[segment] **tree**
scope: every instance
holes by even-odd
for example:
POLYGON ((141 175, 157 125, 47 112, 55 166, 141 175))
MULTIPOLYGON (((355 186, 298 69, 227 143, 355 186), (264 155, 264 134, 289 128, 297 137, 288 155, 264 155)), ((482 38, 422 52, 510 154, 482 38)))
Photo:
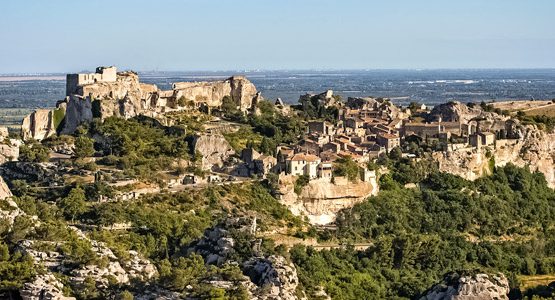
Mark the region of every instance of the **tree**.
POLYGON ((334 164, 334 176, 342 176, 347 177, 349 181, 354 182, 358 181, 360 177, 360 170, 358 164, 349 156, 345 156, 347 157, 342 157, 336 160, 334 164))
POLYGON ((75 154, 78 158, 82 158, 87 157, 94 155, 95 151, 94 146, 94 140, 86 136, 80 136, 76 138, 75 143, 75 154))
POLYGON ((411 102, 408 107, 409 108, 411 112, 416 112, 414 111, 420 110, 418 109, 422 106, 417 102, 411 102))
POLYGON ((126 290, 124 291, 123 291, 118 295, 117 299, 122 300, 133 300, 134 298, 132 293, 126 290))
POLYGON ((75 217, 87 211, 85 191, 80 187, 76 187, 71 190, 69 194, 60 201, 59 205, 62 209, 63 212, 66 217, 71 219, 71 222, 74 222, 75 217))
POLYGON ((39 163, 48 161, 49 157, 49 149, 44 146, 36 141, 32 141, 27 144, 21 145, 19 149, 20 152, 19 157, 19 161, 30 162, 35 162, 39 163))

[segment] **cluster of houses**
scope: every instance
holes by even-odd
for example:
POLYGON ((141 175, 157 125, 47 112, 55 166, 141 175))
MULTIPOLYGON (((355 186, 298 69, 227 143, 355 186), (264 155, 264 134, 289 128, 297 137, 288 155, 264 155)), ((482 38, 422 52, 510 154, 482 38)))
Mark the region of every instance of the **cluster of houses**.
POLYGON ((251 171, 263 175, 268 172, 283 173, 293 175, 305 175, 311 178, 332 178, 333 162, 341 157, 348 156, 362 165, 399 146, 404 142, 415 141, 419 143, 423 141, 428 143, 435 140, 447 151, 471 147, 477 148, 494 145, 496 139, 509 137, 504 129, 494 132, 482 131, 479 119, 466 122, 459 120, 443 120, 439 117, 432 121, 426 122, 421 118, 413 118, 419 113, 428 113, 426 106, 403 108, 393 105, 388 99, 376 98, 349 98, 346 102, 339 105, 334 99, 332 90, 321 94, 301 96, 301 103, 307 103, 311 99, 317 99, 311 104, 339 107, 339 120, 334 124, 327 121, 317 120, 308 122, 306 137, 296 145, 284 145, 278 146, 275 157, 261 154, 252 149, 244 149, 242 157, 251 171))

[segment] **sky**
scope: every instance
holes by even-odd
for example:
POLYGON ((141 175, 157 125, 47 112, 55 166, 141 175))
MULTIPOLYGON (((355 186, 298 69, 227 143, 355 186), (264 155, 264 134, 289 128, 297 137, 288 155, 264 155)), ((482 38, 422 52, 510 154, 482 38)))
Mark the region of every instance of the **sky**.
POLYGON ((329 69, 424 69, 447 68, 555 68, 555 0, 392 0, 384 1, 362 0, 119 0, 19 0, 0 2, 0 74, 15 73, 61 73, 91 70, 100 65, 115 65, 122 69, 147 71, 329 69))

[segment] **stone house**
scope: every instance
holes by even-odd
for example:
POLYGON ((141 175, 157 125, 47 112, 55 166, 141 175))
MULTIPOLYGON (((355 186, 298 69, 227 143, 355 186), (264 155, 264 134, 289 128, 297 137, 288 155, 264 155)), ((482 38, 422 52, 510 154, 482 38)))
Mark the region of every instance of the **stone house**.
POLYGON ((265 175, 271 172, 275 171, 277 164, 277 160, 275 157, 266 155, 261 155, 260 157, 254 160, 254 171, 255 173, 265 175))
POLYGON ((308 122, 308 130, 309 134, 315 134, 313 133, 324 135, 328 135, 333 134, 334 129, 333 131, 334 126, 331 124, 329 124, 325 121, 312 121, 308 122))
POLYGON ((325 178, 331 180, 331 179, 333 175, 333 164, 330 162, 321 162, 318 166, 317 174, 318 178, 325 178))
POLYGON ((318 175, 317 169, 321 161, 319 157, 314 155, 301 153, 297 153, 291 158, 286 161, 286 173, 297 176, 305 175, 311 178, 316 178, 318 175))
POLYGON ((495 134, 491 132, 479 132, 469 136, 469 141, 470 145, 474 147, 479 148, 482 146, 486 146, 493 145, 495 142, 495 134))
POLYGON ((394 148, 400 146, 400 139, 398 136, 391 134, 387 133, 377 134, 377 143, 381 146, 385 147, 387 152, 389 152, 394 148))

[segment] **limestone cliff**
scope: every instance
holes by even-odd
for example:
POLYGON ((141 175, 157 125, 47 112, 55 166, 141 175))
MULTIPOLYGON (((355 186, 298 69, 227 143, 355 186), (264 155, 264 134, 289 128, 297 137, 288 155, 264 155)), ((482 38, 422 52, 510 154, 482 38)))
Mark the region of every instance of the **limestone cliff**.
POLYGON ((193 141, 193 145, 194 153, 200 153, 202 161, 202 168, 205 170, 210 170, 216 167, 222 167, 224 163, 230 155, 234 154, 234 150, 224 137, 223 135, 219 134, 211 133, 213 134, 200 134, 196 135, 193 141))
POLYGON ((58 108, 54 110, 40 109, 35 111, 29 115, 24 118, 22 123, 21 130, 22 136, 24 140, 33 139, 42 140, 56 134, 59 127, 64 117, 65 112, 63 108, 58 108))
POLYGON ((550 187, 555 188, 555 163, 554 159, 555 153, 553 150, 555 146, 555 134, 546 132, 538 129, 534 126, 530 125, 523 126, 519 124, 519 133, 521 137, 514 139, 505 139, 497 140, 495 144, 487 147, 475 148, 470 147, 459 149, 455 151, 437 152, 433 154, 433 158, 438 161, 440 171, 451 173, 462 177, 469 180, 474 180, 484 175, 488 175, 491 171, 492 163, 498 167, 511 163, 521 167, 529 167, 531 171, 538 171, 544 174, 550 187))
POLYGON ((441 118, 442 121, 455 122, 461 122, 461 124, 468 124, 484 131, 496 131, 505 129, 506 123, 510 118, 510 117, 497 114, 496 112, 485 111, 479 106, 470 107, 463 103, 456 101, 436 105, 429 114, 435 119, 441 118))
POLYGON ((113 116, 129 118, 139 115, 147 115, 153 117, 167 112, 185 109, 179 99, 184 99, 188 102, 192 101, 197 106, 220 107, 225 97, 230 97, 243 111, 251 108, 258 100, 260 96, 255 87, 249 80, 241 76, 234 76, 222 81, 204 82, 179 82, 173 84, 172 90, 160 91, 156 85, 140 83, 138 75, 134 72, 118 72, 115 81, 100 81, 77 86, 65 101, 67 106, 65 122, 63 133, 72 133, 78 125, 84 122, 88 122, 94 118, 104 119, 113 116))
POLYGON ((173 84, 174 96, 177 99, 183 97, 188 100, 205 103, 210 107, 217 107, 221 106, 224 97, 229 96, 237 105, 242 110, 246 110, 252 107, 253 101, 256 102, 257 96, 257 92, 256 88, 249 80, 242 76, 234 76, 222 81, 206 82, 178 82, 173 84))
POLYGON ((303 187, 300 194, 295 193, 294 188, 296 177, 288 175, 281 175, 279 181, 280 186, 279 195, 280 202, 285 205, 296 215, 304 215, 308 217, 310 223, 320 225, 325 225, 334 221, 337 213, 342 209, 350 207, 364 200, 368 197, 378 193, 378 185, 375 177, 371 177, 368 182, 361 181, 355 182, 349 182, 346 178, 340 177, 336 177, 333 184, 325 178, 311 180, 307 186, 303 187))
POLYGON ((426 292, 419 300, 483 300, 496 299, 500 300, 509 299, 508 294, 510 290, 509 284, 507 278, 502 274, 489 275, 485 274, 477 274, 470 276, 461 276, 455 273, 446 275, 442 282, 436 285, 426 292))

